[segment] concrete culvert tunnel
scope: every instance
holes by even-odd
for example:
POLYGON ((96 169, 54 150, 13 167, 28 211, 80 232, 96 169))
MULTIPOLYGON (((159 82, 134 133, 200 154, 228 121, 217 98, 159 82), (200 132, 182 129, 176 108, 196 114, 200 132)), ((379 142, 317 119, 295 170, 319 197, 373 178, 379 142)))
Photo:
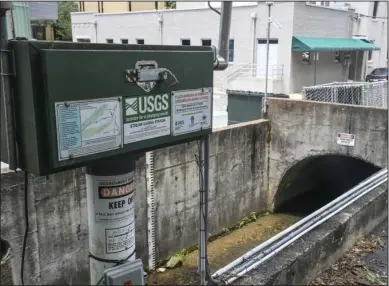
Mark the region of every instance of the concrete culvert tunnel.
POLYGON ((283 213, 304 216, 308 215, 341 195, 365 179, 381 169, 381 168, 360 159, 342 155, 320 155, 306 158, 295 165, 286 172, 279 185, 274 201, 274 211, 277 213, 283 213))

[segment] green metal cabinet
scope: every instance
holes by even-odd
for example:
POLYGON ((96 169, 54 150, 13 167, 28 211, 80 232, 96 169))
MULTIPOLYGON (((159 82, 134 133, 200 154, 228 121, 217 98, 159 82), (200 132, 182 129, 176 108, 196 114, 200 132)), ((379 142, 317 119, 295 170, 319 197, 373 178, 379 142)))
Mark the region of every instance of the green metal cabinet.
MULTIPOLYGON (((212 132, 213 50, 207 47, 124 45, 29 41, 10 41, 15 69, 14 88, 14 105, 20 168, 39 175, 45 175, 80 166, 84 166, 93 161, 132 152, 142 152, 199 138, 212 132), (173 79, 162 80, 145 87, 148 83, 128 82, 127 71, 140 63, 152 61, 169 72, 162 75, 173 79)), ((2 152, 2 161, 7 162, 3 155, 7 152, 2 152)))

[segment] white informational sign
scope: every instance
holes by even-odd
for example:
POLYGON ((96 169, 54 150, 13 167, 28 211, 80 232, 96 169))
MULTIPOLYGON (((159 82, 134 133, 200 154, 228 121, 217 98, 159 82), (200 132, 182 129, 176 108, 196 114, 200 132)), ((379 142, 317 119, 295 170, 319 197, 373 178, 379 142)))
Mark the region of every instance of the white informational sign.
POLYGON ((127 220, 133 217, 134 213, 133 199, 134 199, 133 177, 120 178, 116 180, 108 179, 110 180, 100 179, 96 175, 95 184, 97 186, 98 194, 94 197, 95 217, 95 222, 117 222, 127 220))
POLYGON ((122 126, 122 101, 120 97, 94 100, 92 101, 83 101, 61 102, 55 104, 57 133, 58 149, 59 161, 102 152, 119 148, 123 145, 122 126))
POLYGON ((208 129, 212 127, 211 124, 212 120, 211 116, 212 112, 212 88, 204 88, 202 89, 179 91, 172 92, 172 132, 174 136, 201 130, 202 129, 208 129))
POLYGON ((338 133, 337 136, 337 144, 345 146, 354 146, 355 144, 355 136, 354 134, 342 133, 338 133))
POLYGON ((171 133, 171 115, 170 117, 171 109, 170 107, 171 103, 170 94, 162 94, 158 95, 145 95, 125 98, 123 103, 124 107, 124 143, 126 144, 149 139, 170 135, 171 133))
POLYGON ((133 221, 132 223, 118 228, 110 228, 105 230, 106 238, 106 253, 110 254, 111 253, 116 253, 121 252, 127 249, 133 248, 135 245, 135 222, 133 221))

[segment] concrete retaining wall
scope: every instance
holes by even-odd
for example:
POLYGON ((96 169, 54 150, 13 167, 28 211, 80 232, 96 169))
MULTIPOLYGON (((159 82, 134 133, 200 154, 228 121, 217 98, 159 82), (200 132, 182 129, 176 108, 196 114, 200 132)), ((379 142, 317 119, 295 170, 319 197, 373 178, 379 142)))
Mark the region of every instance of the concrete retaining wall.
MULTIPOLYGON (((64 285, 85 284, 89 283, 88 252, 88 232, 85 183, 85 176, 81 169, 59 173, 46 177, 38 177, 30 176, 30 186, 28 196, 30 228, 28 237, 25 267, 25 284, 60 284, 64 285)), ((209 220, 210 234, 219 233, 222 228, 232 226, 243 216, 253 211, 264 211, 268 210, 267 188, 267 169, 268 157, 267 138, 270 126, 268 121, 261 120, 217 130, 211 135, 211 154, 209 220)), ((194 156, 199 153, 196 141, 154 151, 155 164, 157 259, 163 259, 180 249, 197 244, 199 216, 198 212, 199 198, 198 168, 194 156)), ((25 228, 24 220, 24 172, 1 174, 1 236, 11 242, 12 254, 11 260, 14 284, 20 284, 20 262, 21 250, 25 228)), ((136 207, 137 253, 147 261, 147 235, 145 157, 137 161, 135 178, 136 182, 136 207)))
POLYGON ((317 102, 270 98, 268 111, 271 124, 271 138, 269 158, 269 198, 273 199, 284 174, 302 160, 309 157, 318 155, 333 154, 345 155, 361 159, 382 168, 387 166, 388 150, 388 113, 387 109, 317 102), (338 132, 355 134, 355 146, 351 147, 338 145, 336 138, 338 132))
MULTIPOLYGON (((222 228, 232 226, 245 215, 253 211, 266 211, 270 207, 279 183, 287 170, 306 157, 334 153, 358 157, 381 167, 387 166, 387 110, 334 104, 269 98, 269 120, 259 120, 217 130, 211 135, 211 155, 209 221, 210 234, 217 234, 222 228), (352 133, 356 135, 355 147, 345 147, 336 144, 336 132, 352 133)), ((45 177, 31 177, 28 196, 30 228, 28 238, 25 268, 25 284, 85 284, 89 283, 88 254, 88 230, 86 204, 85 178, 81 168, 45 177)), ((198 169, 195 158, 198 153, 197 141, 154 151, 155 164, 157 259, 164 259, 179 249, 197 244, 199 217, 198 213, 199 197, 198 169)), ((25 227, 24 222, 24 195, 23 172, 2 174, 1 179, 1 236, 12 243, 12 271, 15 284, 20 284, 20 263, 21 249, 25 227)), ((147 238, 145 160, 143 156, 137 163, 135 178, 136 182, 136 208, 137 248, 138 257, 147 258, 147 238)))

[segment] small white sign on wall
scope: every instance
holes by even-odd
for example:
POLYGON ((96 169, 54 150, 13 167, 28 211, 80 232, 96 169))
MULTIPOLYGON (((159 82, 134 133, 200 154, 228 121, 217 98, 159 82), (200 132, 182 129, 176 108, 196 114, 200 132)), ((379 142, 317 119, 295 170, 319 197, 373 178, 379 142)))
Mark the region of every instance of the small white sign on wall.
POLYGON ((355 144, 355 136, 354 134, 342 133, 338 133, 337 136, 337 144, 345 146, 354 146, 355 144))

